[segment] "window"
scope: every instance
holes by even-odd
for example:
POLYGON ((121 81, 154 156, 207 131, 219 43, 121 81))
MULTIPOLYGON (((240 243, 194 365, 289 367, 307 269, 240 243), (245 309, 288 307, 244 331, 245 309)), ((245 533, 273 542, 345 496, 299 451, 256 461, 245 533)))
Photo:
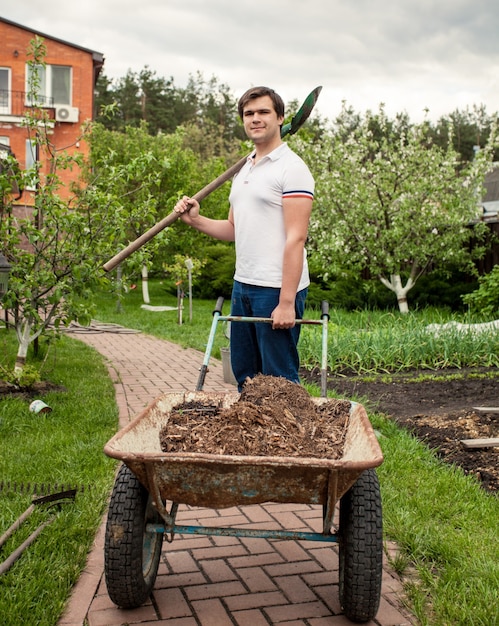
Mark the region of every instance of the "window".
POLYGON ((27 99, 32 100, 29 93, 36 92, 38 104, 43 106, 64 105, 71 105, 71 99, 72 69, 70 66, 55 65, 48 65, 44 66, 40 65, 34 66, 28 64, 26 75, 27 78, 26 91, 28 95, 27 99))
POLYGON ((11 102, 10 79, 10 68, 0 68, 0 114, 10 114, 11 108, 11 102))
POLYGON ((38 151, 36 141, 27 139, 25 145, 26 146, 25 153, 25 169, 28 176, 27 180, 26 189, 31 190, 36 190, 37 175, 37 171, 36 164, 38 160, 38 151))

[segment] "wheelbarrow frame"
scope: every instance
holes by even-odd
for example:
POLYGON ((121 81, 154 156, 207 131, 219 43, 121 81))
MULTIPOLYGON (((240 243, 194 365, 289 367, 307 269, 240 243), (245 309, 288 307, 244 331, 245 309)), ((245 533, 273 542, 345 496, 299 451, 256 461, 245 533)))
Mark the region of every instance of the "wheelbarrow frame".
MULTIPOLYGON (((383 462, 381 450, 364 408, 359 403, 352 403, 343 456, 336 460, 295 457, 264 457, 162 452, 158 435, 173 406, 192 401, 229 406, 238 400, 238 393, 196 392, 164 394, 155 400, 105 445, 104 453, 123 462, 110 501, 105 541, 105 570, 108 592, 114 603, 123 608, 134 608, 145 602, 153 588, 159 563, 163 538, 172 543, 175 534, 192 534, 316 541, 338 543, 340 547, 340 600, 347 616, 356 621, 369 621, 376 614, 380 600, 382 568, 382 532, 380 491, 375 468, 383 462), (265 502, 318 504, 323 506, 323 532, 314 532, 183 525, 176 522, 179 504, 212 508, 251 505, 265 502), (338 531, 334 533, 333 514, 339 501, 340 521, 338 531)), ((220 299, 217 304, 200 380, 208 370, 207 354, 211 351, 213 330, 219 321, 230 319, 222 316, 220 299)), ((313 399, 318 405, 328 401, 325 397, 313 399)), ((323 319, 328 309, 323 308, 323 319)))

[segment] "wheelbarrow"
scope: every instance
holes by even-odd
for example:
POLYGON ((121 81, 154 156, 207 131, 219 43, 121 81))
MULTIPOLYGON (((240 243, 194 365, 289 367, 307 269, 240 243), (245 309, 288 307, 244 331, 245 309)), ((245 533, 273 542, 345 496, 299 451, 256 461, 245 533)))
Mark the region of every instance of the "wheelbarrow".
MULTIPOLYGON (((109 597, 120 608, 136 608, 147 600, 155 584, 164 539, 171 543, 176 534, 187 534, 315 541, 337 543, 339 548, 339 591, 341 605, 346 616, 357 622, 369 621, 376 615, 380 601, 383 551, 381 498, 376 469, 384 459, 363 405, 352 402, 342 457, 334 460, 317 458, 162 452, 159 434, 172 408, 187 402, 216 404, 226 409, 239 400, 238 392, 206 392, 198 390, 192 392, 168 393, 157 398, 105 445, 104 454, 122 461, 110 499, 105 537, 105 576, 109 597), (222 527, 181 525, 176 520, 179 504, 217 509, 229 507, 261 504, 266 502, 323 505, 322 532, 309 532, 222 527), (337 503, 339 507, 339 525, 334 527, 333 518, 337 503)), ((223 317, 218 301, 212 328, 220 321, 246 321, 240 318, 223 317)), ((323 349, 328 316, 323 306, 323 349)), ((207 365, 207 355, 211 349, 211 334, 203 366, 207 365)), ((318 404, 328 402, 324 396, 312 400, 318 404)), ((202 367, 200 377, 204 377, 206 369, 202 367)))

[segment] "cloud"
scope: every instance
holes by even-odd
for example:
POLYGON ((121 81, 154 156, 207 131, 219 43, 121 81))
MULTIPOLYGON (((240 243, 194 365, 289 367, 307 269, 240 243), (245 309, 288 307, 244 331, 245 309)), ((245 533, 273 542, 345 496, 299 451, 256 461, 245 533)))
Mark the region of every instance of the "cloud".
POLYGON ((307 0, 270 0, 264 4, 239 3, 232 0, 140 0, 114 0, 68 3, 61 0, 46 0, 42 7, 34 0, 26 0, 4 9, 4 17, 49 34, 103 53, 106 60, 104 71, 109 78, 123 77, 129 69, 137 73, 147 65, 160 76, 173 79, 177 86, 185 85, 189 76, 200 72, 207 78, 215 76, 237 96, 250 85, 267 84, 277 89, 286 101, 304 98, 310 90, 321 83, 323 90, 317 108, 325 117, 335 117, 344 99, 359 111, 376 108, 383 101, 389 113, 407 111, 415 122, 421 119, 425 108, 429 108, 432 118, 474 105, 485 104, 490 114, 498 109, 499 95, 498 79, 499 49, 496 43, 499 30, 499 11, 494 0, 441 0, 437 4, 432 0, 307 0))

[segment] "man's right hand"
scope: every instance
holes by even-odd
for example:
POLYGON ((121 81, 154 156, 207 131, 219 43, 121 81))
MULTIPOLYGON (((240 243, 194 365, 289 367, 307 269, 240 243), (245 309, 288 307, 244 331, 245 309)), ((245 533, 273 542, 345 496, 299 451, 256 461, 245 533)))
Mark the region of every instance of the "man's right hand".
POLYGON ((194 199, 187 196, 183 196, 183 198, 176 203, 174 210, 185 223, 192 225, 196 220, 199 216, 200 210, 200 206, 198 201, 194 199))

